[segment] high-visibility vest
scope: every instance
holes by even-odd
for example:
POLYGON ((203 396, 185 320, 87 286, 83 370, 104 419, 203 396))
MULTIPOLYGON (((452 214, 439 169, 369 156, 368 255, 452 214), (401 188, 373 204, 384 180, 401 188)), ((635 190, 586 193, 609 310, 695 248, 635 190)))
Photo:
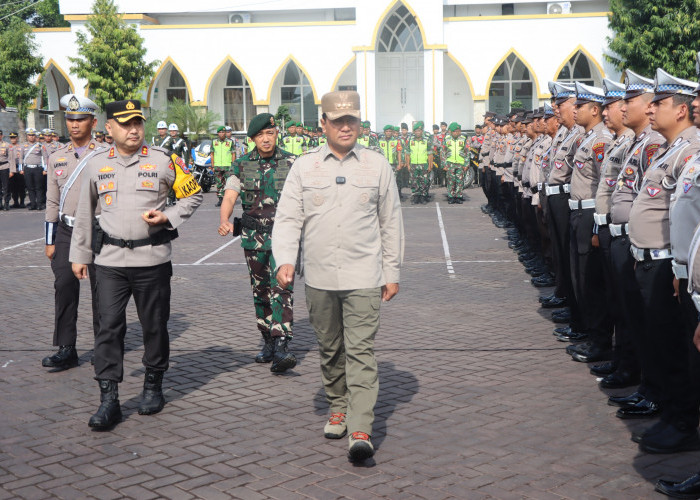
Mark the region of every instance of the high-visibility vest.
POLYGON ((369 147, 370 137, 371 136, 362 136, 358 138, 357 142, 365 147, 369 147))
POLYGON ((304 139, 299 136, 288 136, 283 139, 284 148, 287 152, 297 156, 303 154, 304 139))
POLYGON ((379 143, 380 148, 390 164, 396 163, 397 159, 396 150, 397 140, 391 140, 389 141, 385 140, 380 140, 379 143))
POLYGON ((428 164, 428 139, 423 138, 419 140, 413 139, 410 142, 410 158, 411 164, 428 164))
POLYGON ((461 138, 456 140, 449 136, 445 141, 447 148, 447 156, 446 161, 455 164, 465 165, 466 159, 460 155, 460 152, 464 150, 465 145, 465 141, 461 138))
POLYGON ((220 141, 217 139, 212 142, 212 148, 214 156, 214 160, 213 167, 230 167, 232 162, 232 156, 231 149, 233 145, 231 141, 228 140, 220 141))
POLYGON ((247 153, 250 153, 255 147, 256 146, 254 141, 252 139, 248 138, 247 141, 247 153))
POLYGON ((319 147, 320 146, 324 145, 327 143, 327 139, 325 135, 323 135, 318 138, 319 147))

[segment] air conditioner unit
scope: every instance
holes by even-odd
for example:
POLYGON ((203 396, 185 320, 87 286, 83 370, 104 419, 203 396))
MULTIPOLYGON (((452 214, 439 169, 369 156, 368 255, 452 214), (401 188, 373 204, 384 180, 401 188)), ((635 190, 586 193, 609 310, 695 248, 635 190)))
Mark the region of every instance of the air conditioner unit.
POLYGON ((243 12, 239 12, 235 13, 229 14, 229 23, 234 24, 251 23, 251 14, 243 12))
POLYGON ((547 4, 547 14, 571 14, 571 2, 554 2, 547 4))

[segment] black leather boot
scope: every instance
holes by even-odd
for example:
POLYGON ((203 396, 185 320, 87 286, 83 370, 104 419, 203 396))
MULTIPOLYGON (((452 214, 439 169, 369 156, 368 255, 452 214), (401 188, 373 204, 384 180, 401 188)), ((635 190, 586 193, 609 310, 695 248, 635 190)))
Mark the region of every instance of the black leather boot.
POLYGON ((269 332, 267 332, 262 334, 264 340, 264 344, 262 350, 258 353, 254 359, 255 363, 268 363, 272 361, 275 349, 275 345, 274 341, 269 332))
POLYGON ((218 197, 218 200, 216 204, 215 203, 215 207, 220 207, 222 203, 223 197, 218 197))
POLYGON ((100 430, 106 430, 112 427, 121 421, 122 417, 118 395, 118 382, 110 380, 98 380, 101 394, 100 396, 101 404, 96 413, 90 419, 88 425, 93 428, 100 430))
POLYGON ((289 352, 287 347, 288 341, 286 337, 276 337, 274 340, 274 352, 272 364, 270 370, 271 372, 280 373, 284 372, 289 369, 294 367, 297 363, 296 357, 293 353, 289 352))
POLYGON ((138 408, 139 415, 148 415, 157 413, 161 411, 166 403, 162 391, 162 381, 164 372, 147 369, 145 374, 143 390, 141 401, 138 408))
POLYGON ((66 369, 78 366, 78 355, 75 346, 60 346, 59 350, 55 354, 43 358, 42 363, 43 367, 66 369))

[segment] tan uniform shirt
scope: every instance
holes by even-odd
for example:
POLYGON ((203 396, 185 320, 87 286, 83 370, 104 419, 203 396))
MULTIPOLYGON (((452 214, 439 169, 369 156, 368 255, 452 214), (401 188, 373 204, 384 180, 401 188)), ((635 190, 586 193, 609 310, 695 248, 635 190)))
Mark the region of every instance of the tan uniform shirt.
POLYGON ((585 200, 594 198, 600 181, 600 170, 605 157, 605 152, 614 138, 602 121, 584 134, 573 158, 573 167, 571 181, 571 200, 585 200))
MULTIPOLYGON (((45 221, 55 223, 59 221, 59 208, 61 195, 68 180, 78 165, 89 155, 96 151, 101 146, 92 139, 79 156, 77 157, 72 143, 58 150, 49 156, 47 175, 47 187, 45 221)), ((74 217, 81 191, 81 180, 86 172, 84 168, 72 184, 65 196, 62 214, 74 217)))
POLYGON ((379 287, 387 283, 398 283, 403 256, 404 236, 401 208, 393 172, 388 162, 381 154, 357 145, 341 160, 334 156, 327 145, 311 150, 296 160, 286 180, 278 206, 272 236, 272 251, 277 266, 296 263, 300 239, 303 239, 303 257, 305 281, 311 287, 326 290, 348 290, 379 287))
POLYGON ((525 161, 534 142, 535 141, 524 133, 520 140, 515 147, 515 158, 513 166, 515 181, 519 188, 519 192, 523 192, 522 180, 523 172, 525 165, 525 161))
POLYGON ((611 222, 615 224, 625 224, 629 222, 629 216, 632 204, 640 189, 644 174, 655 157, 663 153, 666 147, 665 140, 658 132, 650 130, 652 126, 648 125, 634 140, 630 147, 626 158, 621 166, 615 187, 610 199, 611 204, 610 209, 611 222))
POLYGON ((657 157, 645 172, 639 193, 632 204, 629 222, 630 243, 638 248, 647 249, 665 249, 670 248, 669 210, 671 194, 687 160, 700 149, 700 140, 697 127, 691 126, 684 130, 674 141, 663 154, 657 157))
POLYGON ((551 162, 550 157, 553 146, 553 138, 548 135, 544 134, 541 141, 535 150, 533 156, 533 162, 530 174, 530 185, 533 192, 532 205, 539 205, 544 198, 545 194, 544 188, 548 175, 547 169, 551 162))
POLYGON ((549 171, 547 184, 552 185, 561 185, 570 183, 573 172, 573 159, 580 140, 585 131, 579 126, 575 124, 568 132, 568 133, 554 151, 549 156, 549 171))
POLYGON ((532 195, 531 182, 533 171, 534 157, 536 152, 545 136, 543 135, 539 135, 532 139, 528 137, 528 140, 523 147, 522 153, 525 155, 519 165, 519 170, 518 174, 521 179, 522 191, 524 196, 530 198, 532 195))
POLYGON ((506 165, 503 170, 504 182, 514 182, 513 167, 513 163, 515 159, 515 147, 521 136, 512 133, 508 133, 505 139, 505 149, 503 163, 506 165))
POLYGON ((689 263, 689 253, 693 236, 700 223, 700 154, 696 153, 686 164, 676 181, 668 175, 664 184, 669 187, 675 182, 675 191, 670 198, 670 215, 669 219, 671 250, 675 261, 684 264, 689 263))
MULTIPOLYGON (((192 215, 203 199, 201 189, 187 197, 179 199, 175 205, 165 208, 168 194, 176 179, 175 166, 168 151, 157 147, 149 147, 144 144, 139 152, 128 158, 123 158, 114 147, 97 152, 88 162, 83 173, 81 191, 71 243, 69 260, 74 263, 88 264, 94 261, 91 247, 92 235, 92 223, 98 204, 101 210, 100 225, 106 234, 112 237, 127 240, 137 240, 147 238, 160 231, 176 228, 192 215), (141 217, 144 212, 152 209, 160 210, 167 216, 169 224, 150 227, 141 217)), ((137 247, 132 249, 105 244, 99 254, 94 259, 95 264, 114 267, 143 267, 159 265, 171 260, 171 242, 162 245, 137 247)))
POLYGON ((625 129, 615 140, 609 147, 605 154, 605 158, 601 168, 600 179, 595 198, 596 202, 595 212, 602 215, 609 214, 611 205, 611 196, 617 184, 617 178, 620 172, 634 138, 634 132, 630 129, 625 129))
MULTIPOLYGON (((700 226, 694 231, 690 248, 688 263, 688 291, 691 293, 700 293, 700 226)), ((696 304, 696 308, 700 311, 700 307, 696 304)))
POLYGON ((25 143, 20 146, 19 154, 20 156, 20 162, 25 169, 28 166, 39 166, 46 170, 48 156, 48 152, 44 144, 37 141, 34 143, 25 143))
POLYGON ((479 154, 479 165, 481 169, 485 171, 489 165, 490 161, 490 153, 492 145, 493 133, 490 128, 484 136, 484 140, 481 147, 479 154))
POLYGON ((11 162, 13 150, 11 148, 11 144, 3 140, 4 141, 0 141, 0 170, 6 170, 10 169, 13 173, 15 168, 11 169, 11 163, 14 164, 14 162, 11 162))
POLYGON ((14 144, 14 145, 10 143, 8 146, 8 154, 10 173, 15 173, 21 171, 20 157, 21 144, 14 144))

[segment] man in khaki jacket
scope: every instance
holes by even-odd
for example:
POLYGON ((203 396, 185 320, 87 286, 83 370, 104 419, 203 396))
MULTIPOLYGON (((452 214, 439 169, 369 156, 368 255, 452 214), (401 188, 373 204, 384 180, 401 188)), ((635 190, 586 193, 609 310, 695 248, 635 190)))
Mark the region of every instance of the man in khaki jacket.
POLYGON ((332 416, 324 428, 325 438, 338 439, 349 433, 349 457, 354 460, 363 460, 375 454, 370 439, 378 390, 377 365, 373 350, 374 338, 379 327, 379 309, 381 301, 388 301, 398 292, 400 268, 403 257, 403 225, 399 196, 391 166, 381 154, 357 144, 360 128, 360 102, 358 93, 341 91, 325 94, 322 99, 322 124, 328 140, 327 144, 311 151, 296 160, 287 178, 278 206, 272 237, 272 251, 278 270, 277 278, 282 288, 292 284, 300 238, 304 243, 303 262, 310 322, 315 331, 319 345, 322 377, 332 416))

